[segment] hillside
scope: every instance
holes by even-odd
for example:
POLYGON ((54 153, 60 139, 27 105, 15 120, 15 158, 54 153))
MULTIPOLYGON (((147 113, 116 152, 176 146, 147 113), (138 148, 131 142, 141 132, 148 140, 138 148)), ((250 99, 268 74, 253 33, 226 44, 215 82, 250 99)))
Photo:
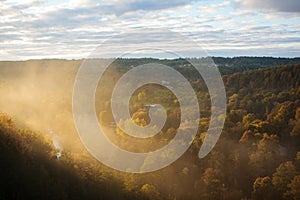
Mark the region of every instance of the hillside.
POLYGON ((68 152, 64 151, 61 157, 57 157, 57 152, 61 151, 55 148, 51 139, 44 136, 42 133, 34 132, 28 129, 17 129, 12 118, 6 114, 0 113, 0 158, 1 162, 0 167, 1 176, 0 183, 0 199, 138 199, 145 198, 144 196, 135 194, 124 190, 124 186, 117 180, 111 177, 101 173, 90 167, 95 161, 89 160, 90 163, 86 163, 83 159, 76 159, 68 152))
POLYGON ((275 66, 290 65, 300 64, 300 58, 284 58, 264 57, 235 57, 231 58, 217 57, 212 57, 212 58, 217 66, 218 65, 221 71, 223 71, 223 74, 230 74, 236 72, 241 72, 249 70, 257 69, 262 68, 266 68, 275 66))
MULTIPOLYGON (((0 114, 0 153, 1 159, 0 170, 2 174, 0 181, 0 199, 152 199, 267 199, 299 199, 300 175, 300 64, 288 65, 241 72, 223 76, 227 97, 227 114, 225 126, 220 139, 210 154, 203 159, 198 159, 197 154, 207 131, 210 115, 209 96, 202 81, 189 79, 198 96, 201 113, 198 134, 192 145, 182 157, 171 165, 156 172, 144 174, 131 174, 115 171, 94 160, 82 145, 75 130, 72 117, 71 94, 76 71, 81 61, 45 60, 44 61, 8 62, 1 62, 0 85, 0 112, 10 113, 11 117, 6 114, 0 114), (54 147, 54 135, 62 146, 60 150, 54 147), (57 151, 62 151, 62 156, 57 159, 57 151)), ((167 123, 157 137, 150 141, 133 144, 118 127, 110 126, 112 120, 109 109, 109 95, 99 99, 99 94, 110 94, 109 90, 125 71, 118 70, 108 74, 104 80, 106 91, 99 86, 96 97, 96 105, 100 124, 110 130, 109 138, 119 145, 134 151, 157 148, 164 145, 176 134, 180 112, 174 96, 167 88, 150 85, 141 88, 134 93, 130 106, 131 113, 136 122, 142 124, 149 120, 144 105, 147 99, 140 96, 152 97, 152 103, 161 103, 168 111, 167 123)))

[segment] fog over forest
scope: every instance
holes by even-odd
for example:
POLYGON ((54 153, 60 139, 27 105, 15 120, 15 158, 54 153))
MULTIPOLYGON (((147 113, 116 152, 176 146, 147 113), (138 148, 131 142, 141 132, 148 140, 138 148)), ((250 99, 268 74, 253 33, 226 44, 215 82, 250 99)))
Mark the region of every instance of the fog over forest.
MULTIPOLYGON (((161 104, 167 110, 167 120, 162 129, 156 136, 145 140, 139 139, 133 140, 116 125, 111 110, 111 96, 113 87, 124 73, 137 66, 155 62, 169 66, 177 70, 189 81, 197 96, 201 114, 198 120, 198 132, 193 142, 184 155, 170 165, 155 172, 138 174, 121 172, 106 166, 94 158, 86 149, 80 140, 75 127, 72 110, 72 94, 77 71, 84 60, 67 60, 53 59, 18 61, 0 61, 0 154, 2 178, 0 180, 0 199, 179 199, 300 199, 300 58, 244 57, 225 58, 220 57, 212 57, 220 70, 225 87, 227 99, 227 112, 224 127, 220 138, 213 150, 203 159, 198 158, 198 152, 206 135, 210 121, 211 109, 210 95, 205 84, 192 67, 185 59, 153 59, 149 58, 131 59, 116 59, 105 72, 100 80, 95 96, 95 108, 100 126, 105 130, 108 137, 115 145, 132 152, 148 152, 162 147, 174 138, 180 123, 181 112, 178 100, 172 92, 172 83, 165 83, 161 85, 148 84, 136 90, 130 100, 129 108, 132 119, 141 127, 150 123, 147 105, 161 104)), ((150 163, 155 161, 146 159, 144 166, 150 163)), ((119 122, 126 126, 127 121, 119 122)))

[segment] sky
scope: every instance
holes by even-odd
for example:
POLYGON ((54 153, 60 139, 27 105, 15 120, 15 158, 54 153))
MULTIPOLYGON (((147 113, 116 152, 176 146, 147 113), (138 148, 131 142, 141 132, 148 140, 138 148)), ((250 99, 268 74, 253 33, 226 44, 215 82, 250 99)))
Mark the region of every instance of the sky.
POLYGON ((155 48, 157 44, 168 46, 171 38, 174 49, 196 58, 198 49, 188 45, 182 46, 178 41, 183 37, 192 41, 209 56, 263 56, 286 57, 300 57, 300 0, 229 0, 225 1, 217 0, 100 0, 71 0, 67 1, 55 0, 25 0, 21 1, 15 0, 0 0, 0 60, 21 60, 51 58, 80 59, 88 57, 95 51, 101 49, 103 54, 109 57, 116 54, 109 54, 113 51, 119 54, 126 52, 126 47, 121 45, 112 38, 121 37, 126 44, 139 48, 144 47, 155 48), (148 34, 142 35, 143 31, 150 29, 156 32, 155 36, 148 38, 148 34), (109 43, 108 48, 100 48, 105 43, 109 43), (180 37, 174 37, 174 33, 180 37))

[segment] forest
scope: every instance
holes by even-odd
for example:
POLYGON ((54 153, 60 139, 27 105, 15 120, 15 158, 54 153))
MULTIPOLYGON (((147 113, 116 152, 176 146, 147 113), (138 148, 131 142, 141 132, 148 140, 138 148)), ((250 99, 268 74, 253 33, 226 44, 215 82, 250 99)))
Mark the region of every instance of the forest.
MULTIPOLYGON (((206 135, 210 120, 211 110, 210 95, 205 84, 192 67, 185 59, 158 59, 146 58, 136 59, 124 58, 115 60, 100 80, 95 97, 96 109, 100 126, 107 131, 107 137, 117 145, 129 151, 138 152, 151 151, 166 145, 176 134, 180 121, 181 110, 176 97, 167 87, 150 83, 135 91, 130 101, 130 114, 137 125, 144 126, 149 123, 147 104, 162 104, 167 111, 167 120, 162 130, 153 138, 146 140, 134 140, 116 126, 110 109, 112 89, 121 76, 132 67, 151 62, 165 64, 178 70, 191 84, 198 98, 201 115, 197 134, 192 144, 182 157, 167 167, 154 172, 137 174, 121 172, 110 168, 93 158, 80 141, 74 125, 72 110, 72 91, 77 71, 83 60, 40 60, 0 62, 0 173, 0 199, 161 199, 174 200, 185 199, 232 200, 247 199, 260 200, 274 199, 283 200, 300 200, 300 58, 244 57, 227 58, 219 57, 211 57, 219 68, 225 85, 227 100, 227 112, 225 124, 220 138, 213 150, 203 159, 198 158, 198 152, 206 135)), ((118 122, 126 125, 126 121, 118 122)))

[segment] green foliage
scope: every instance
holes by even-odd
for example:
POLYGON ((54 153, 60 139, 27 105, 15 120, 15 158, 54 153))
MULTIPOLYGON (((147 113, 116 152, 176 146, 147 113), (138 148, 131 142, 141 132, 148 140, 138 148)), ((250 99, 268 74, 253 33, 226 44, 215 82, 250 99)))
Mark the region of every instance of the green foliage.
POLYGON ((279 139, 277 136, 273 135, 270 136, 266 134, 264 134, 262 139, 258 142, 256 151, 250 155, 250 159, 249 164, 252 168, 254 170, 254 174, 260 176, 270 174, 280 162, 279 147, 279 139))
POLYGON ((280 164, 276 171, 273 175, 272 182, 276 190, 280 192, 281 193, 283 193, 288 190, 287 189, 288 185, 292 180, 297 173, 296 167, 294 165, 291 161, 287 161, 287 162, 280 164))
POLYGON ((248 129, 251 123, 254 122, 254 121, 256 118, 254 114, 250 113, 246 115, 245 115, 242 120, 243 126, 247 129, 248 129))
MULTIPOLYGON (((35 122, 36 127, 52 127, 62 140, 66 149, 59 160, 55 156, 57 151, 50 140, 42 133, 24 128, 23 124, 16 126, 14 120, 6 114, 0 114, 0 168, 2 175, 0 182, 0 199, 250 199, 299 199, 300 141, 299 137, 300 105, 300 89, 299 84, 300 64, 269 68, 274 65, 300 63, 298 59, 248 58, 214 58, 222 73, 227 75, 223 76, 228 99, 226 123, 219 141, 210 154, 202 160, 198 159, 197 154, 206 135, 210 119, 210 96, 205 85, 193 68, 184 59, 166 60, 159 60, 159 62, 173 67, 187 77, 199 98, 199 105, 201 112, 198 134, 187 152, 173 164, 156 172, 144 174, 125 174, 108 168, 94 160, 81 145, 76 133, 72 118, 70 101, 71 96, 65 95, 64 91, 58 94, 64 98, 58 98, 54 95, 45 95, 47 99, 37 99, 45 103, 43 107, 47 112, 38 113, 35 122), (54 114, 50 112, 52 105, 59 103, 59 108, 54 114), (293 163, 291 155, 297 155, 293 163), (268 68, 250 71, 257 68, 268 68)), ((131 98, 129 111, 135 123, 143 127, 150 122, 148 104, 160 104, 165 107, 168 117, 164 127, 156 136, 146 141, 132 139, 115 124, 110 108, 111 89, 123 73, 135 66, 158 60, 145 58, 146 59, 119 59, 111 65, 113 69, 106 72, 109 76, 100 80, 105 85, 96 91, 102 98, 95 97, 96 107, 100 123, 106 131, 109 138, 117 145, 127 150, 137 152, 149 150, 153 151, 165 145, 176 135, 181 116, 180 106, 176 97, 164 87, 151 84, 139 88, 131 98)), ((65 66, 63 61, 50 61, 59 66, 65 66)), ((126 120, 120 120, 121 125, 130 126, 126 120)), ((144 165, 157 161, 146 159, 144 165)), ((26 116, 36 114, 34 107, 27 106, 35 111, 26 116)), ((66 84, 72 85, 72 81, 68 80, 66 84)), ((40 71, 48 72, 46 67, 40 71)), ((72 68, 71 72, 75 74, 76 70, 72 68)), ((79 65, 78 61, 72 64, 79 65)))

